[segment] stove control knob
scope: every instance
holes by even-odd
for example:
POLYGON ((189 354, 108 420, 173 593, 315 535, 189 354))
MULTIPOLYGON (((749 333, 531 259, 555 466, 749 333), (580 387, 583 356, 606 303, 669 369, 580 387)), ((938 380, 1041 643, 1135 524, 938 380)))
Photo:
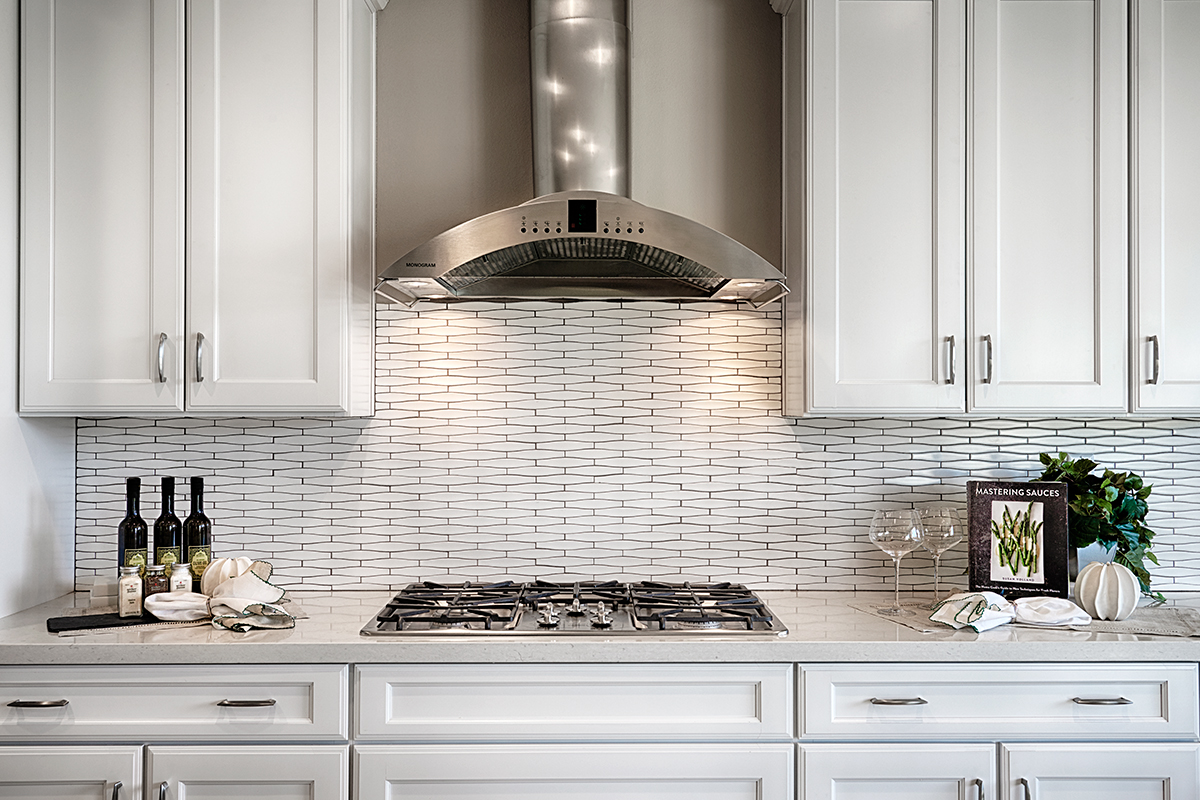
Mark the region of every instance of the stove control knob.
POLYGON ((598 602, 596 609, 595 614, 592 620, 592 626, 598 628, 611 628, 613 621, 611 613, 603 602, 598 602))
POLYGON ((538 623, 540 627, 556 627, 559 623, 559 615, 552 603, 544 603, 539 606, 538 613, 538 623))

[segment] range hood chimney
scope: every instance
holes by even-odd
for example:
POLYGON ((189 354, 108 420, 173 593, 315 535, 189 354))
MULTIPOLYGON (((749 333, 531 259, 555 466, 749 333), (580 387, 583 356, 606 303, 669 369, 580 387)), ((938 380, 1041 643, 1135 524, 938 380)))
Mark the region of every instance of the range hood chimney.
POLYGON ((381 274, 377 293, 385 299, 410 305, 420 300, 494 299, 715 300, 763 305, 787 294, 783 274, 760 256, 729 237, 691 220, 629 200, 629 68, 626 0, 531 0, 531 59, 535 200, 462 223, 409 252, 381 274))

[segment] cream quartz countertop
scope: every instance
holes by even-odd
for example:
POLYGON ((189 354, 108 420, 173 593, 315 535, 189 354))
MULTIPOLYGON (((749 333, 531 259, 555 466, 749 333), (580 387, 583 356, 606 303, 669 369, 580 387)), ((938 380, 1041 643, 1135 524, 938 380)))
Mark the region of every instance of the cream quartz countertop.
MULTIPOLYGON (((759 592, 789 629, 789 636, 777 639, 604 637, 557 637, 553 636, 442 638, 364 637, 358 631, 392 596, 391 592, 291 593, 310 617, 298 621, 294 629, 239 634, 206 626, 168 630, 115 632, 59 637, 47 633, 44 620, 87 605, 87 594, 69 595, 0 620, 0 665, 39 664, 473 663, 636 662, 939 662, 1200 661, 1200 639, 1042 630, 1005 626, 983 634, 952 630, 924 633, 857 611, 847 604, 858 601, 889 602, 890 592, 759 592)), ((1195 597, 1174 601, 1192 605, 1195 597)))

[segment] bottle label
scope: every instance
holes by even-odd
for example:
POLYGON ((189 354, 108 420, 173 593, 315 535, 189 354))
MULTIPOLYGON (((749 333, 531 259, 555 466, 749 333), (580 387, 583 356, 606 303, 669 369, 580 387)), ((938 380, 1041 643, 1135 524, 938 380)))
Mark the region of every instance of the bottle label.
POLYGON ((144 577, 147 560, 147 549, 125 549, 125 560, 123 566, 139 566, 139 576, 144 577))
POLYGON ((172 548, 156 548, 157 563, 166 566, 166 572, 169 573, 172 565, 179 562, 181 558, 181 547, 176 547, 172 548))
POLYGON ((211 560, 211 545, 205 545, 203 546, 193 546, 189 548, 189 563, 192 575, 195 580, 200 580, 211 560))

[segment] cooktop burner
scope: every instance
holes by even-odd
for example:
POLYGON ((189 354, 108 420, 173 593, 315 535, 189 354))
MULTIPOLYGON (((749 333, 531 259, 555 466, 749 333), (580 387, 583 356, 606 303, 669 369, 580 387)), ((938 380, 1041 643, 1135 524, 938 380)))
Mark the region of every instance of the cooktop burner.
POLYGON ((511 635, 515 634, 568 635, 680 635, 785 636, 788 632, 757 595, 743 585, 729 583, 585 582, 563 583, 540 581, 527 582, 467 583, 454 586, 428 582, 414 583, 400 591, 360 633, 370 636, 423 635, 511 635))

